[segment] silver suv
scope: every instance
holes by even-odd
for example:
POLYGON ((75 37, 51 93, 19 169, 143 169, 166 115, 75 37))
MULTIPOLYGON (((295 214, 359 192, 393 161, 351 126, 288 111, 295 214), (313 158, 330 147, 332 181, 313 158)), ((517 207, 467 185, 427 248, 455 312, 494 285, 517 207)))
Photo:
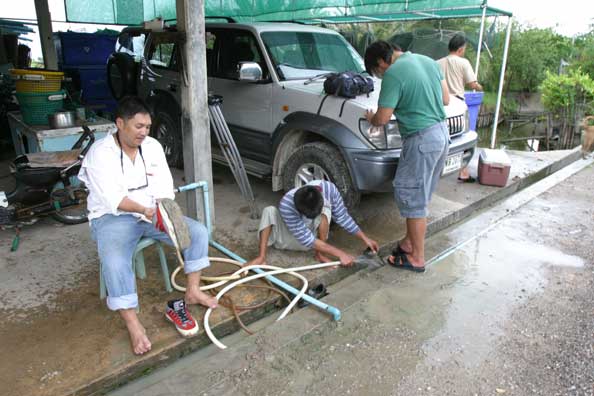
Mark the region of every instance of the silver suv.
MULTIPOLYGON (((341 191, 347 204, 352 207, 358 203, 362 193, 392 191, 391 184, 401 151, 401 139, 396 118, 379 130, 371 127, 363 116, 366 110, 376 108, 381 83, 376 79, 374 92, 351 99, 325 95, 323 91, 324 76, 330 72, 345 71, 363 72, 364 66, 361 57, 341 35, 329 29, 286 23, 262 23, 246 24, 226 23, 206 24, 208 92, 223 96, 223 112, 245 164, 247 172, 257 177, 271 179, 273 191, 290 189, 314 179, 332 180, 341 191)), ((163 144, 170 165, 182 166, 180 92, 182 59, 178 45, 182 39, 175 29, 153 32, 137 28, 125 28, 119 37, 117 50, 108 61, 109 84, 116 99, 126 94, 137 94, 145 98, 154 111, 152 134, 163 144)), ((445 109, 452 142, 444 174, 454 172, 469 161, 475 150, 478 134, 468 130, 467 107, 463 101, 453 97, 445 109)), ((213 144, 213 161, 227 164, 219 151, 213 144)))

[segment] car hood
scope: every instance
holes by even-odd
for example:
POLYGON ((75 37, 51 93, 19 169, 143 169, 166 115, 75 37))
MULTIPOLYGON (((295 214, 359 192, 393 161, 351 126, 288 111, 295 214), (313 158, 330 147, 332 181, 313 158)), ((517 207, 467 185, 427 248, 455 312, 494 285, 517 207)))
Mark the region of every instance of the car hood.
MULTIPOLYGON (((352 99, 347 100, 349 111, 354 111, 362 114, 369 109, 376 111, 381 87, 381 80, 374 78, 374 90, 367 95, 360 95, 352 99)), ((305 85, 303 80, 287 81, 283 83, 284 87, 291 90, 298 91, 302 94, 311 97, 311 99, 316 98, 318 107, 326 95, 323 88, 323 79, 311 82, 305 85)), ((464 101, 450 94, 450 104, 445 107, 446 117, 450 117, 462 115, 466 112, 467 107, 464 101)), ((324 108, 328 106, 332 107, 332 102, 336 102, 342 105, 346 98, 331 96, 324 102, 324 108)))

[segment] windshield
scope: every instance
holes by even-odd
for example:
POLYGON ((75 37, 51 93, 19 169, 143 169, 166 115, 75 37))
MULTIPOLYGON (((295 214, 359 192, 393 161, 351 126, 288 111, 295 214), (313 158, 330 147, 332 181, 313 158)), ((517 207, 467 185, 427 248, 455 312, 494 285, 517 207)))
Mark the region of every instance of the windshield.
POLYGON ((260 35, 266 46, 281 80, 288 80, 305 79, 317 76, 324 73, 349 71, 364 72, 364 64, 359 54, 346 41, 342 36, 332 34, 305 32, 265 32, 260 35))

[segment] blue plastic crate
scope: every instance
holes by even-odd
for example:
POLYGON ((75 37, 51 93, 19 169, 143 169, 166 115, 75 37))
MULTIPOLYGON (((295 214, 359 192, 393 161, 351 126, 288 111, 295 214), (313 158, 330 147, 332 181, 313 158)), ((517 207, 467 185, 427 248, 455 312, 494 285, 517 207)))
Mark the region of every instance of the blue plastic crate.
POLYGON ((64 65, 63 69, 67 77, 71 77, 75 89, 81 91, 82 97, 83 100, 92 99, 113 99, 112 94, 108 84, 107 71, 107 67, 104 65, 95 65, 91 66, 83 65, 64 65))
POLYGON ((107 74, 107 69, 105 65, 98 68, 83 68, 79 69, 79 73, 83 100, 92 99, 112 99, 112 95, 108 85, 107 74))
POLYGON ((94 112, 105 116, 105 112, 106 113, 113 115, 117 106, 117 100, 113 99, 87 99, 83 101, 86 107, 94 112))
POLYGON ((97 33, 58 32, 60 46, 58 53, 62 65, 91 65, 105 64, 110 54, 114 52, 117 36, 97 33))

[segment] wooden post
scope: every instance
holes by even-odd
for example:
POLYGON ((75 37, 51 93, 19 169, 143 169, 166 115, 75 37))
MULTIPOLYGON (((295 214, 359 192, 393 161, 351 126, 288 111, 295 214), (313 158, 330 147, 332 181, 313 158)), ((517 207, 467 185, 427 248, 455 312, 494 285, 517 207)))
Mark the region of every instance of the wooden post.
MULTIPOLYGON (((204 0, 176 0, 177 22, 178 30, 185 33, 185 41, 182 52, 183 64, 181 95, 182 101, 182 124, 184 171, 186 183, 190 183, 198 181, 207 181, 210 191, 208 203, 212 224, 214 224, 214 208, 210 135, 210 129, 208 115, 206 57, 205 23, 204 12, 204 0)), ((201 191, 192 191, 188 201, 188 216, 204 221, 205 217, 201 191)))
POLYGON ((52 28, 51 17, 48 5, 48 0, 35 0, 35 7, 37 16, 39 33, 45 69, 58 70, 57 55, 52 35, 52 28))

